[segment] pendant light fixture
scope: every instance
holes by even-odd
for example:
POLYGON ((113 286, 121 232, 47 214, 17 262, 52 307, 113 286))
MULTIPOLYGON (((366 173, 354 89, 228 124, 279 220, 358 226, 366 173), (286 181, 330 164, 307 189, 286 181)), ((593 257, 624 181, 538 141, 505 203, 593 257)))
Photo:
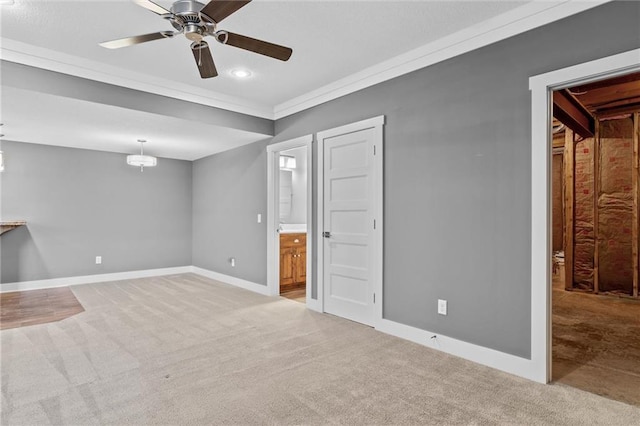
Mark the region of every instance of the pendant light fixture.
POLYGON ((142 139, 138 139, 138 141, 141 145, 141 150, 139 155, 127 155, 127 164, 138 167, 139 166, 142 173, 145 167, 153 167, 157 165, 157 158, 149 155, 144 155, 143 148, 143 144, 147 141, 142 139))

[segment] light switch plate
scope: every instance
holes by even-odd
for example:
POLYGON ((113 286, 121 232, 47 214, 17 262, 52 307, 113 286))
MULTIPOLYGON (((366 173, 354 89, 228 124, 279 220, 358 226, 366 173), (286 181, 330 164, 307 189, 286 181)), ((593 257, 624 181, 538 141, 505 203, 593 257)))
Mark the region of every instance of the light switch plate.
POLYGON ((445 315, 447 315, 447 302, 446 300, 438 299, 438 314, 445 315))
POLYGON ((261 214, 257 214, 257 223, 261 223, 262 219, 262 215, 261 214))
POLYGON ((95 261, 96 264, 101 264, 102 262, 102 257, 100 256, 96 256, 95 261))

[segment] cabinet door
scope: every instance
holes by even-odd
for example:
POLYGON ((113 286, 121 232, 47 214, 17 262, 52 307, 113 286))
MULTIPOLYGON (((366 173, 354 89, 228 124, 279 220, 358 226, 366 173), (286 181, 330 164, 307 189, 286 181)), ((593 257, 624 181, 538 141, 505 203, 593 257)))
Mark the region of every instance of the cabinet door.
POLYGON ((294 258, 295 249, 290 248, 286 248, 280 250, 280 286, 294 283, 294 262, 297 258, 294 258))
POLYGON ((294 283, 306 283, 306 248, 299 248, 296 252, 294 259, 294 283))

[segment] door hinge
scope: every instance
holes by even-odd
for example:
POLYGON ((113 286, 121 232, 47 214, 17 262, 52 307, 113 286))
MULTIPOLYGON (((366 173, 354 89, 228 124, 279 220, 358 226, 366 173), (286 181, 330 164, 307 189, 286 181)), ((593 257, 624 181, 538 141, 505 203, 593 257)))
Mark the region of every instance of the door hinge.
POLYGON ((373 228, 375 231, 376 227, 376 221, 374 218, 373 223, 373 228))
POLYGON ((376 145, 373 145, 373 154, 376 155, 376 145))
POLYGON ((373 293, 373 302, 375 305, 376 296, 375 298, 375 293, 373 293))

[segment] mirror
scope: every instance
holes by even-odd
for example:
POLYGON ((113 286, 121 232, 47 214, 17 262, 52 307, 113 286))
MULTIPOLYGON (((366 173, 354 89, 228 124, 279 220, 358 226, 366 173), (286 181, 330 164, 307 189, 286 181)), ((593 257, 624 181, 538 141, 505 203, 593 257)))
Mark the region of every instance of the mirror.
POLYGON ((279 216, 281 223, 290 223, 291 211, 292 203, 293 199, 292 186, 293 170, 284 170, 280 169, 280 199, 279 203, 280 207, 279 216))
POLYGON ((306 146, 287 150, 280 153, 279 163, 280 167, 279 176, 280 182, 279 187, 280 191, 279 202, 279 220, 281 224, 306 224, 307 206, 307 157, 306 146))

